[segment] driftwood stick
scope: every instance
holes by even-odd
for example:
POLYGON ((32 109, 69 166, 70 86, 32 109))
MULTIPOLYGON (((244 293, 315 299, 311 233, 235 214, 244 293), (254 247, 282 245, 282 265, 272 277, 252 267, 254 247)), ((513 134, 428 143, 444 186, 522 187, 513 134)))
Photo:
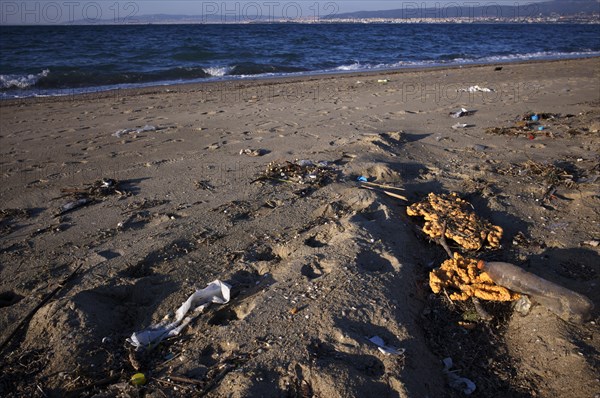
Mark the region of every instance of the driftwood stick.
POLYGON ((439 239, 438 240, 442 247, 443 247, 450 258, 451 259, 453 258, 453 254, 448 245, 445 236, 446 229, 447 225, 447 221, 444 221, 442 228, 441 235, 439 239))

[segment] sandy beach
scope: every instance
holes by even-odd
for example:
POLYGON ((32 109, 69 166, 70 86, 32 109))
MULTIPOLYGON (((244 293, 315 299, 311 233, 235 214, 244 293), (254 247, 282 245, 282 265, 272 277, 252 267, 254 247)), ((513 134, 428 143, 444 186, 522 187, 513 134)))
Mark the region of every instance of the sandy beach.
POLYGON ((600 392, 600 338, 597 309, 600 305, 600 58, 586 59, 191 84, 58 97, 15 99, 0 102, 0 340, 0 395, 5 397, 114 396, 174 397, 183 396, 236 397, 463 397, 463 390, 452 387, 442 361, 452 357, 452 371, 477 385, 471 397, 596 397, 600 392), (513 311, 510 303, 480 302, 493 319, 481 320, 470 301, 456 302, 431 292, 427 275, 448 257, 443 248, 422 234, 420 220, 407 216, 406 207, 432 193, 456 192, 471 204, 476 213, 504 230, 500 248, 471 253, 484 260, 507 261, 587 297, 597 305, 591 320, 579 325, 567 323, 537 304, 525 316, 513 311), (232 285, 229 304, 213 304, 177 335, 151 350, 136 353, 125 339, 173 313, 194 291, 217 279, 232 285), (328 176, 319 184, 264 179, 268 165, 302 160, 321 166, 328 176), (362 187, 358 177, 396 189, 407 201, 362 187), (375 335, 399 352, 387 356, 370 340, 375 335), (523 115, 543 115, 533 129, 522 131, 523 115), (137 387, 129 381, 135 373, 144 373, 147 383, 137 387), (470 113, 457 119, 450 116, 463 108, 470 113), (63 207, 84 198, 78 208, 63 207))

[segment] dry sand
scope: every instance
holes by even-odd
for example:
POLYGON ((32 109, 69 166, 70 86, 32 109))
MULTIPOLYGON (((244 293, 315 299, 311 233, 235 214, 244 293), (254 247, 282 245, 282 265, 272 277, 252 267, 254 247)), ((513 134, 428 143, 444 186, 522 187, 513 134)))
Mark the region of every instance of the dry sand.
POLYGON ((474 254, 482 258, 509 261, 587 296, 599 307, 600 248, 592 246, 600 237, 599 157, 600 149, 600 59, 577 60, 484 66, 172 86, 58 98, 34 98, 1 102, 0 342, 7 342, 0 358, 0 396, 59 396, 366 397, 463 397, 463 393, 448 386, 441 359, 452 357, 457 374, 477 384, 473 397, 597 397, 600 392, 600 339, 596 309, 592 323, 568 324, 537 305, 526 317, 512 311, 510 304, 482 303, 494 320, 479 320, 471 303, 452 303, 428 289, 428 272, 446 258, 444 250, 421 234, 417 222, 407 216, 404 201, 358 187, 357 175, 402 188, 411 203, 431 192, 457 192, 472 203, 477 213, 505 229, 501 249, 474 254), (176 337, 142 355, 133 353, 125 338, 168 315, 195 290, 218 278, 231 284, 234 293, 229 305, 214 305, 176 337), (255 181, 271 161, 328 161, 336 174, 333 182, 319 188, 271 181, 255 181), (61 189, 81 189, 102 178, 117 179, 121 191, 58 217, 57 210, 71 199, 61 189), (541 122, 548 128, 531 136, 486 133, 487 127, 509 127, 526 111, 560 114, 564 117, 541 122), (378 335, 390 346, 406 349, 403 355, 387 356, 366 339, 378 335), (128 383, 138 366, 149 382, 142 388, 128 383), (114 137, 116 130, 142 128, 149 124, 159 129, 114 137), (454 120, 448 114, 464 107, 477 113, 454 120), (469 94, 458 90, 475 85, 495 90, 469 94), (243 149, 263 149, 262 157, 239 154, 243 149), (550 173, 538 176, 532 162, 550 173), (469 124, 465 129, 452 129, 456 122, 469 124), (470 320, 470 330, 457 324, 470 320))

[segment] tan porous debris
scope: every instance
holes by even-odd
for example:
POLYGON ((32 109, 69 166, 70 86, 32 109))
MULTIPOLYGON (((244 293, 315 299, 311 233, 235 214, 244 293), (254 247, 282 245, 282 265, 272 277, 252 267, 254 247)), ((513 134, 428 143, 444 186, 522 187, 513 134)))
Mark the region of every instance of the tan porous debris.
POLYGON ((446 238, 451 239, 467 250, 479 250, 487 243, 490 247, 495 248, 499 247, 503 231, 501 227, 493 225, 487 221, 480 218, 468 208, 470 204, 462 199, 455 193, 437 195, 431 192, 426 199, 407 207, 408 216, 423 216, 425 220, 423 231, 433 239, 441 238, 443 230, 446 238))

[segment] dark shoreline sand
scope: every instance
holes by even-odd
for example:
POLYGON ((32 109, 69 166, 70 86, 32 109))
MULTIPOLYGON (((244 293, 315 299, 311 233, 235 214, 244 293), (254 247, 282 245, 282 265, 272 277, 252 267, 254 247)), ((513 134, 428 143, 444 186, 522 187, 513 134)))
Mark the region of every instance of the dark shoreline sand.
POLYGON ((600 348, 597 309, 592 322, 572 326, 538 305, 525 317, 513 312, 508 304, 482 303, 494 320, 479 320, 471 303, 452 303, 430 292, 427 273, 447 257, 443 249, 423 236, 402 201, 358 187, 357 175, 400 188, 411 203, 431 192, 458 192, 480 215, 503 228, 502 249, 472 254, 488 260, 508 261, 584 295, 600 307, 600 249, 592 243, 599 241, 600 58, 394 71, 166 86, 81 95, 0 101, 0 211, 0 344, 17 331, 0 354, 0 395, 5 396, 117 396, 224 396, 359 397, 376 395, 406 397, 463 397, 448 385, 441 360, 451 356, 459 375, 476 383, 475 397, 592 397, 600 391, 598 352, 600 348), (133 360, 126 338, 172 312, 195 290, 216 279, 229 282, 234 290, 230 304, 211 307, 177 337, 133 360), (253 182, 272 162, 300 159, 331 162, 337 180, 313 191, 297 184, 253 182), (115 178, 126 195, 114 194, 71 212, 54 216, 76 191, 102 178, 115 178), (487 128, 511 127, 527 112, 558 114, 542 123, 544 130, 502 135, 487 128), (365 338, 378 335, 390 346, 407 349, 402 356, 386 356, 365 338), (149 381, 142 390, 128 382, 138 366, 149 381), (57 293, 16 330, 23 317, 56 289, 57 293), (457 120, 448 116, 463 107, 477 112, 457 120), (533 173, 532 164, 556 171, 552 176, 533 173), (470 93, 459 91, 477 85, 495 91, 470 93), (113 135, 117 130, 148 127, 157 129, 113 135), (239 154, 246 149, 262 149, 261 157, 239 154), (73 279, 63 281, 82 263, 73 279), (469 125, 453 130, 455 122, 469 125), (470 330, 458 324, 467 320, 470 330))

